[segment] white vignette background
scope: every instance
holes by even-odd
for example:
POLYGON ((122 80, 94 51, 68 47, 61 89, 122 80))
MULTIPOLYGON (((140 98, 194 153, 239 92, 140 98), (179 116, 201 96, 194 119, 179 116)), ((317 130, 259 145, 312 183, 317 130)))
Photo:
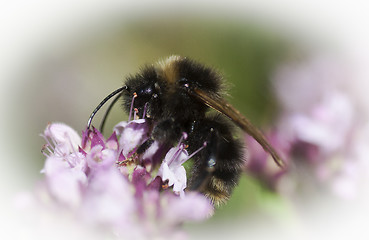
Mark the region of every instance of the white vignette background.
MULTIPOLYGON (((369 87, 369 17, 369 5, 366 1, 354 0, 328 0, 324 1, 312 0, 302 0, 298 1, 288 0, 212 1, 208 0, 198 1, 190 0, 185 3, 177 1, 135 1, 131 0, 121 1, 73 0, 56 1, 34 0, 30 1, 16 0, 14 1, 0 1, 0 48, 1 116, 12 114, 14 108, 21 103, 17 101, 17 92, 9 91, 14 83, 14 75, 32 63, 33 50, 49 43, 64 45, 73 35, 78 34, 78 29, 82 27, 89 27, 93 28, 101 24, 106 26, 109 21, 114 22, 114 18, 122 18, 154 11, 170 10, 171 7, 193 9, 199 12, 204 11, 210 6, 216 11, 221 11, 231 15, 251 15, 267 24, 274 24, 283 31, 290 32, 302 38, 321 34, 336 45, 340 55, 345 57, 352 65, 355 73, 352 83, 355 93, 365 106, 368 106, 367 91, 369 87)), ((17 146, 18 152, 11 152, 9 146, 16 143, 9 141, 8 135, 17 135, 10 138, 22 137, 20 132, 11 132, 17 127, 11 122, 5 122, 4 117, 0 117, 1 125, 1 169, 0 180, 1 196, 0 209, 1 239, 15 239, 13 233, 25 226, 19 226, 11 206, 13 194, 24 186, 27 179, 17 174, 17 170, 11 163, 19 158, 27 158, 27 153, 22 151, 22 146, 17 146)), ((354 239, 366 239, 369 235, 369 231, 365 227, 366 218, 369 213, 365 195, 361 205, 354 204, 345 219, 337 219, 333 216, 326 221, 326 225, 317 228, 321 233, 322 240, 326 237, 340 239, 344 239, 350 236, 354 239), (335 229, 345 229, 343 235, 335 234, 335 229)), ((224 234, 216 235, 216 239, 230 237, 229 232, 234 230, 232 238, 252 239, 264 237, 285 238, 285 234, 279 235, 273 233, 273 228, 259 224, 260 229, 253 229, 250 233, 241 221, 237 226, 224 226, 224 234)), ((30 229, 23 237, 40 239, 44 236, 53 236, 47 234, 39 236, 30 229)), ((213 236, 211 232, 206 232, 205 238, 213 236)), ((27 123, 27 118, 17 122, 27 123)), ((54 231, 53 228, 44 231, 54 231)))

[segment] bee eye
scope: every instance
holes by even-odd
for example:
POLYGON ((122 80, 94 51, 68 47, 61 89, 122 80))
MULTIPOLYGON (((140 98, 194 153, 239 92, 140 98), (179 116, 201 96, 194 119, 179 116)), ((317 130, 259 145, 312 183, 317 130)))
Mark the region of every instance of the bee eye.
POLYGON ((181 78, 179 81, 180 85, 186 88, 190 87, 189 86, 189 82, 187 78, 181 78))
POLYGON ((188 79, 183 77, 181 78, 180 78, 179 82, 180 84, 184 84, 188 83, 188 79))

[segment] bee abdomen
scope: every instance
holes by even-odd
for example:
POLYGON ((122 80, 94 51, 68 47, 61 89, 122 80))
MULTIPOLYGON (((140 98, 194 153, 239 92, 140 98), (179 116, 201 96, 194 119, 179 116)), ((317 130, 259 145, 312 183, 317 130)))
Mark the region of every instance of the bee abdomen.
POLYGON ((197 136, 201 140, 197 139, 195 145, 201 144, 198 141, 206 141, 207 143, 206 148, 201 151, 198 155, 195 155, 195 158, 189 190, 196 190, 201 192, 212 201, 214 205, 220 205, 226 202, 230 197, 235 186, 238 184, 244 162, 243 155, 243 144, 238 140, 233 138, 233 129, 224 118, 217 116, 217 117, 205 119, 199 125, 202 129, 201 133, 197 136))
POLYGON ((213 204, 217 206, 221 205, 227 202, 229 199, 231 195, 233 188, 230 188, 227 182, 220 179, 214 176, 212 176, 209 181, 207 187, 202 190, 202 192, 206 197, 210 199, 213 204))
POLYGON ((208 181, 206 187, 201 190, 205 196, 209 198, 215 205, 220 205, 226 203, 229 199, 235 187, 238 183, 242 170, 242 165, 243 161, 241 156, 235 158, 219 158, 216 163, 223 166, 216 167, 215 171, 211 173, 208 181), (225 167, 224 165, 229 165, 225 167))

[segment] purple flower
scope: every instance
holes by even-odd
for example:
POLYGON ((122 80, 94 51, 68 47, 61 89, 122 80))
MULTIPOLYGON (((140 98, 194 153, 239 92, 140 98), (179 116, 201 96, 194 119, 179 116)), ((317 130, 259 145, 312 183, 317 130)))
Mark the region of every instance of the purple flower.
MULTIPOLYGON (((362 135, 366 120, 356 110, 357 106, 355 99, 343 86, 348 74, 347 69, 332 59, 317 57, 305 62, 294 63, 282 66, 277 72, 274 78, 276 92, 281 105, 281 114, 276 126, 272 128, 268 134, 269 140, 282 155, 289 164, 286 170, 276 170, 270 167, 270 157, 248 139, 250 157, 246 169, 265 182, 273 189, 290 192, 306 189, 325 189, 343 198, 351 198, 355 196, 359 185, 359 170, 364 162, 357 154, 357 146, 367 144, 367 141, 358 140, 358 134, 362 135)), ((369 135, 366 131, 366 138, 367 140, 369 135)))
POLYGON ((187 161, 189 157, 187 152, 184 148, 184 144, 180 143, 177 147, 171 148, 165 157, 160 167, 157 175, 161 177, 163 181, 168 181, 168 186, 173 186, 173 191, 179 194, 182 198, 184 195, 184 190, 186 186, 187 181, 185 168, 181 165, 186 161, 187 161))
POLYGON ((135 148, 139 146, 148 139, 149 135, 149 127, 145 120, 146 119, 137 119, 139 120, 135 120, 128 122, 121 122, 114 127, 114 131, 120 136, 119 145, 125 147, 122 150, 123 155, 127 157, 128 156, 135 150, 135 148))
POLYGON ((45 175, 46 179, 46 183, 51 196, 60 201, 60 203, 75 207, 82 203, 82 194, 81 190, 87 183, 87 174, 86 176, 87 165, 86 160, 82 153, 78 152, 78 145, 81 141, 81 139, 75 131, 66 125, 61 123, 56 123, 54 124, 49 124, 45 130, 43 136, 47 143, 43 148, 44 153, 47 157, 44 167, 42 171, 45 175))
POLYGON ((266 136, 271 145, 276 149, 277 149, 284 162, 287 164, 287 169, 282 169, 277 166, 271 157, 261 146, 256 140, 248 135, 245 135, 245 143, 247 147, 245 151, 245 155, 247 160, 245 163, 245 171, 261 181, 267 187, 272 190, 277 190, 277 185, 280 179, 288 170, 288 164, 289 144, 285 144, 286 142, 278 136, 276 132, 269 132, 266 136))
POLYGON ((197 221, 206 219, 213 214, 213 206, 203 195, 195 193, 184 193, 187 179, 185 170, 182 165, 189 157, 182 142, 169 150, 166 154, 162 154, 165 148, 155 141, 142 155, 136 153, 137 148, 148 139, 150 135, 148 123, 143 119, 139 119, 128 122, 122 122, 116 125, 114 133, 106 140, 97 129, 83 131, 82 138, 72 129, 66 125, 58 123, 48 125, 43 135, 46 143, 42 150, 46 158, 45 166, 42 171, 45 175, 44 185, 47 186, 44 190, 45 194, 49 195, 54 203, 65 211, 69 211, 85 223, 107 229, 119 237, 146 238, 175 235, 181 232, 179 226, 186 221, 197 221), (164 159, 159 159, 164 155, 164 159))

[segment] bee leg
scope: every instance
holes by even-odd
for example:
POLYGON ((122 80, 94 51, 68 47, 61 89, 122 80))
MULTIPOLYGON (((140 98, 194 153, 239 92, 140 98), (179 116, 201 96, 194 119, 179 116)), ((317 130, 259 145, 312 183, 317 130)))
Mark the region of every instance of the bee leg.
POLYGON ((203 155, 207 156, 204 162, 206 164, 201 164, 201 166, 198 166, 198 170, 199 174, 196 177, 191 183, 190 188, 189 186, 188 190, 202 192, 206 187, 212 176, 212 174, 215 170, 216 158, 216 154, 217 140, 214 135, 214 130, 212 127, 210 130, 210 137, 208 141, 206 141, 206 147, 202 151, 207 152, 203 155))
MULTIPOLYGON (((159 121, 153 128, 151 136, 143 143, 138 147, 137 152, 139 154, 141 154, 145 152, 152 145, 154 141, 159 141, 162 145, 167 147, 173 145, 181 135, 181 131, 174 120, 172 119, 164 119, 166 120, 159 121)), ((149 123, 152 124, 152 122, 149 123)))
POLYGON ((179 122, 174 119, 170 118, 159 121, 153 129, 152 134, 152 138, 162 143, 164 143, 172 146, 177 143, 181 136, 183 131, 179 122))
POLYGON ((175 121, 171 119, 165 119, 167 120, 160 121, 154 126, 150 137, 144 142, 139 146, 136 152, 140 155, 145 153, 153 144, 155 141, 159 142, 160 147, 157 151, 153 160, 152 165, 156 165, 161 163, 157 161, 163 158, 165 153, 169 151, 169 150, 178 140, 182 136, 182 132, 183 132, 175 121))
POLYGON ((192 176, 190 180, 189 189, 198 191, 202 193, 212 201, 216 206, 226 202, 229 199, 234 188, 237 184, 241 175, 244 162, 243 155, 243 143, 233 137, 233 131, 230 124, 223 118, 219 116, 214 117, 205 119, 199 122, 196 132, 191 140, 193 145, 198 146, 202 143, 196 138, 201 138, 200 141, 206 141, 207 145, 204 149, 194 156, 194 163, 192 171, 192 176))
POLYGON ((153 138, 150 138, 148 139, 139 146, 136 152, 139 154, 142 154, 153 144, 154 140, 153 138))

